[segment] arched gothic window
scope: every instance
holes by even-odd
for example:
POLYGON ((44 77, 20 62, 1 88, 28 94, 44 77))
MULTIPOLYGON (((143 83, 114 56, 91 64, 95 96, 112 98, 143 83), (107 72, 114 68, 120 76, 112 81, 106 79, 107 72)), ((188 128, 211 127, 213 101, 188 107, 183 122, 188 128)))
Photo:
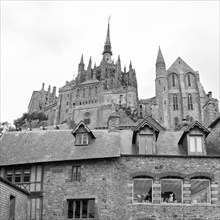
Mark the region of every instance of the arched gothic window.
POLYGON ((191 94, 188 94, 188 110, 193 110, 192 96, 191 94))
POLYGON ((91 87, 89 87, 88 94, 89 98, 91 95, 91 87))
POLYGON ((179 119, 180 118, 176 117, 174 119, 174 127, 177 128, 179 124, 179 119))
POLYGON ((85 98, 85 87, 83 90, 83 98, 85 98))
POLYGON ((191 85, 191 81, 190 74, 187 75, 188 83, 189 88, 191 85))
POLYGON ((175 74, 172 74, 172 85, 174 88, 176 84, 175 79, 175 74))
POLYGON ((173 110, 178 110, 178 103, 177 94, 174 94, 173 97, 173 110))
POLYGON ((79 89, 77 89, 76 92, 76 96, 78 99, 79 95, 79 89))

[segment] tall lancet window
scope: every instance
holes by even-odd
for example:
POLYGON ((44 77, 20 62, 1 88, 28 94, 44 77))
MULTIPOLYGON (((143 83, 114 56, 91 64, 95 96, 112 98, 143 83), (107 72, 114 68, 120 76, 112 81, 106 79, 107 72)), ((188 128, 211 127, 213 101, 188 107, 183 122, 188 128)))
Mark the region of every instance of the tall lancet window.
POLYGON ((172 74, 172 85, 174 88, 176 84, 175 81, 175 74, 172 74))
POLYGON ((192 96, 191 94, 188 94, 188 110, 193 110, 192 96))
POLYGON ((178 110, 178 103, 177 94, 174 94, 173 97, 173 110, 178 110))
POLYGON ((191 83, 190 74, 187 75, 188 83, 189 88, 191 85, 191 83))

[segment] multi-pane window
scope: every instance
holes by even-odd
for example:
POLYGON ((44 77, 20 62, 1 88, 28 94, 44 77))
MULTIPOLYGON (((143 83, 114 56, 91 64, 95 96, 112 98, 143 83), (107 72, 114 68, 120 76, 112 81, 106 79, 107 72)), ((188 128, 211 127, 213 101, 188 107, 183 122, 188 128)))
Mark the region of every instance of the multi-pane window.
POLYGON ((88 133, 77 133, 76 138, 76 145, 87 145, 88 143, 88 133))
POLYGON ((81 179, 81 166, 73 166, 72 169, 72 182, 79 182, 81 179))
POLYGON ((7 172, 6 175, 6 179, 11 182, 13 182, 13 170, 12 172, 11 170, 7 172))
POLYGON ((191 94, 188 94, 188 110, 193 110, 192 96, 191 94))
POLYGON ((192 204, 201 203, 210 203, 211 198, 210 197, 210 180, 208 179, 191 179, 191 185, 190 189, 191 193, 191 202, 192 204))
POLYGON ((180 179, 161 179, 161 203, 182 203, 182 180, 180 179))
POLYGON ((21 182, 22 178, 22 175, 21 170, 16 170, 15 173, 15 177, 14 182, 17 183, 21 182))
POLYGON ((172 85, 174 88, 176 84, 175 79, 175 74, 172 74, 172 85))
POLYGON ((17 170, 8 170, 6 173, 6 179, 12 182, 18 183, 25 182, 30 182, 30 169, 19 169, 17 170))
POLYGON ((204 153, 203 148, 203 136, 190 135, 189 138, 189 154, 192 155, 202 155, 204 153))
POLYGON ((153 154, 154 152, 154 144, 153 135, 151 134, 140 134, 139 137, 139 154, 153 154))
POLYGON ((95 218, 95 200, 93 199, 70 199, 68 200, 67 201, 67 219, 75 219, 79 218, 90 219, 95 218))
POLYGON ((23 175, 23 182, 30 182, 30 170, 29 169, 25 169, 23 175))
POLYGON ((178 110, 178 103, 177 94, 174 94, 173 97, 173 110, 178 110))
POLYGON ((152 203, 152 179, 140 178, 138 178, 133 180, 133 203, 152 203))

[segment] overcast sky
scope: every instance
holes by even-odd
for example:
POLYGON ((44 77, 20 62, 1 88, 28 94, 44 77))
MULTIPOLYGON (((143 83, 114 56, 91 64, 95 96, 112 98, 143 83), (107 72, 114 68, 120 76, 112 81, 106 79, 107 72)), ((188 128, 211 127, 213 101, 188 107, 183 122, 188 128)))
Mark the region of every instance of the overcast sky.
POLYGON ((115 61, 120 53, 122 68, 129 65, 130 59, 136 71, 138 84, 139 98, 149 98, 155 96, 155 63, 159 45, 160 46, 168 69, 179 56, 194 70, 200 72, 200 79, 206 92, 213 91, 213 96, 219 99, 219 1, 102 1, 27 1, 1 1, 1 106, 0 121, 7 121, 11 122, 26 112, 33 90, 40 90, 43 81, 47 90, 49 85, 59 88, 64 85, 66 80, 70 81, 76 74, 81 55, 83 53, 86 68, 91 55, 93 64, 99 65, 102 57, 104 43, 106 36, 108 18, 111 14, 110 31, 113 55, 115 61))

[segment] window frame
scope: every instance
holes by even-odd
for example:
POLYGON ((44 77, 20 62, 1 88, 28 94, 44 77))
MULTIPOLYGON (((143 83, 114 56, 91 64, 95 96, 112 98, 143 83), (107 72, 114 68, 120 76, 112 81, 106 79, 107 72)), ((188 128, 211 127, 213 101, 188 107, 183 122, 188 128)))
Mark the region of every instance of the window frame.
POLYGON ((189 72, 187 75, 188 87, 191 87, 192 86, 191 82, 191 78, 189 72))
POLYGON ((89 136, 87 132, 79 132, 81 133, 77 133, 75 139, 75 145, 78 146, 84 146, 88 145, 89 141, 89 136), (86 142, 83 141, 86 140, 86 142))
POLYGON ((148 176, 144 177, 137 177, 133 178, 132 187, 132 204, 153 204, 153 183, 154 183, 153 178, 147 177, 148 176), (152 201, 150 202, 146 202, 146 199, 145 202, 134 202, 134 194, 135 196, 134 189, 135 191, 134 186, 134 181, 136 180, 150 180, 151 182, 151 188, 152 190, 151 195, 151 199, 152 201))
POLYGON ((194 110, 193 107, 192 96, 193 95, 189 93, 187 97, 188 99, 188 110, 194 110))
POLYGON ((95 198, 78 198, 74 199, 67 199, 66 202, 66 218, 67 220, 78 219, 95 219, 96 215, 95 204, 95 198), (89 210, 90 206, 91 206, 89 201, 94 201, 94 216, 92 217, 89 216, 89 210), (75 217, 76 202, 80 202, 80 217, 75 217), (87 218, 83 217, 83 202, 86 201, 87 201, 87 218), (73 205, 72 205, 73 210, 72 217, 69 217, 69 202, 72 202, 73 205))
POLYGON ((211 204, 211 182, 209 178, 202 178, 202 176, 198 178, 194 177, 193 179, 193 177, 190 179, 190 186, 191 184, 192 180, 196 180, 201 181, 203 180, 208 181, 209 184, 208 189, 208 199, 207 197, 208 202, 204 203, 197 203, 199 202, 194 203, 192 199, 192 194, 191 185, 190 187, 190 189, 189 189, 191 194, 190 198, 191 196, 191 204, 194 204, 192 205, 197 204, 211 204))
POLYGON ((152 134, 139 134, 139 138, 138 149, 138 154, 153 155, 154 155, 156 151, 156 147, 154 143, 154 136, 156 135, 152 134), (145 137, 143 136, 147 136, 152 138, 152 142, 151 151, 153 153, 147 153, 148 146, 146 144, 145 146, 144 150, 145 148, 145 153, 140 153, 141 145, 141 137, 145 137))
POLYGON ((204 144, 204 135, 200 134, 202 135, 196 134, 189 134, 188 137, 188 155, 206 155, 206 152, 204 144), (198 152, 197 139, 196 139, 197 137, 201 138, 201 147, 202 151, 200 152, 198 152), (195 150, 193 153, 191 150, 191 146, 192 148, 190 140, 192 138, 194 138, 195 150))
POLYGON ((72 166, 71 178, 71 182, 80 182, 81 180, 81 165, 74 165, 76 166, 72 166))
POLYGON ((170 177, 165 177, 160 179, 161 193, 160 197, 161 201, 160 199, 160 204, 178 204, 183 204, 183 179, 181 178, 177 178, 173 177, 169 178, 170 177), (181 181, 181 201, 180 203, 176 202, 176 203, 175 202, 169 203, 170 202, 165 203, 167 202, 162 202, 162 181, 164 180, 177 181, 177 180, 181 181))
POLYGON ((178 110, 178 98, 177 94, 173 94, 173 110, 178 110))
POLYGON ((175 74, 173 73, 171 74, 172 80, 172 87, 176 87, 175 74))

